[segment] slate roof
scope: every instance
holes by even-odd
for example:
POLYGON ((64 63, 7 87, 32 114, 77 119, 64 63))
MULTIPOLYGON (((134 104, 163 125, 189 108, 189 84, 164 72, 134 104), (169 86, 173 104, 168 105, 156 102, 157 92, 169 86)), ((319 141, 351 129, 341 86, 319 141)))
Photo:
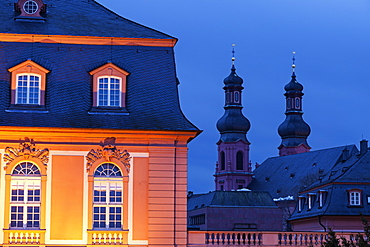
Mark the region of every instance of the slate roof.
POLYGON ((206 194, 197 194, 192 196, 188 198, 188 211, 189 211, 206 207, 276 207, 276 206, 268 192, 239 191, 214 191, 206 194))
POLYGON ((14 21, 14 17, 20 15, 14 11, 14 6, 15 0, 2 0, 0 11, 1 20, 0 25, 0 33, 31 34, 54 35, 88 36, 107 37, 145 38, 162 39, 175 39, 166 34, 144 26, 124 18, 111 11, 93 0, 43 0, 47 7, 47 13, 43 15, 46 19, 46 23, 39 23, 18 21, 14 21))
POLYGON ((366 215, 370 215, 370 204, 367 203, 366 196, 370 195, 370 179, 369 175, 370 171, 370 152, 367 152, 361 156, 359 153, 351 155, 348 159, 337 164, 331 170, 304 192, 299 195, 307 198, 307 193, 316 194, 316 198, 313 201, 312 209, 308 210, 307 202, 303 205, 301 213, 296 209, 290 219, 292 220, 317 216, 322 215, 353 216, 366 215), (358 189, 362 190, 362 194, 363 206, 349 206, 347 190, 358 189), (319 209, 317 198, 319 195, 318 190, 325 191, 323 207, 319 209))
MULTIPOLYGON (((173 47, 118 46, 102 45, 86 45, 43 43, 28 43, 0 42, 0 126, 58 127, 73 128, 105 128, 109 129, 148 130, 200 131, 183 114, 180 108, 178 94, 178 82, 175 66, 173 47), (10 104, 10 88, 11 74, 7 70, 12 67, 27 60, 28 58, 51 71, 47 74, 45 100, 47 113, 17 112, 6 112, 10 104), (127 78, 126 105, 129 115, 120 115, 88 114, 93 104, 92 77, 89 72, 107 63, 111 62, 130 73, 127 78)), ((156 38, 173 38, 130 21, 118 16, 92 0, 75 0, 71 1, 45 0, 48 5, 47 23, 14 21, 13 0, 5 0, 4 7, 0 9, 0 32, 47 34, 57 34, 156 38)))
POLYGON ((314 151, 292 155, 268 158, 259 167, 254 170, 254 177, 248 188, 254 191, 268 191, 274 199, 285 198, 291 195, 296 200, 299 191, 309 187, 321 177, 333 170, 338 163, 342 161, 342 155, 343 149, 347 148, 350 155, 358 153, 358 150, 355 145, 350 145, 348 146, 338 147, 314 151))

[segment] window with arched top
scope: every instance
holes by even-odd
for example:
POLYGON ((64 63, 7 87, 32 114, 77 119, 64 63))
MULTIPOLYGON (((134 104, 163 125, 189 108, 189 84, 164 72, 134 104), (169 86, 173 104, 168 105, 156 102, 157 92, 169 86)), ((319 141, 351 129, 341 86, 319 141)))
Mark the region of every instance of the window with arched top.
POLYGON ((236 157, 236 169, 239 170, 243 170, 244 168, 243 161, 244 163, 243 152, 239 151, 238 150, 236 157))
POLYGON ((120 107, 121 107, 121 83, 122 79, 118 77, 110 76, 104 76, 98 78, 98 98, 97 105, 99 106, 120 107))
POLYGON ((352 206, 361 206, 362 204, 361 196, 362 192, 363 191, 356 189, 352 190, 350 190, 348 191, 349 195, 349 205, 352 206))
POLYGON ((295 108, 298 109, 300 108, 300 98, 297 97, 295 100, 295 108))
POLYGON ((235 102, 235 103, 239 103, 239 92, 235 92, 234 96, 235 102))
POLYGON ((98 114, 99 113, 120 113, 125 114, 127 113, 126 106, 126 85, 127 77, 129 73, 121 68, 114 64, 109 62, 102 66, 90 72, 93 78, 93 102, 92 109, 90 109, 90 113, 98 114))
POLYGON ((226 167, 225 162, 225 154, 222 150, 221 154, 221 158, 220 156, 221 160, 221 170, 225 170, 226 167))
POLYGON ((40 219, 41 193, 41 175, 39 167, 35 164, 31 162, 23 162, 17 165, 16 165, 12 172, 11 181, 10 206, 10 228, 35 229, 40 228, 40 219))
POLYGON ((287 109, 291 109, 291 100, 289 97, 286 101, 286 105, 287 109))
POLYGON ((119 167, 112 163, 104 163, 97 167, 94 173, 94 182, 93 205, 93 229, 122 229, 123 197, 123 190, 122 173, 119 167))
POLYGON ((38 64, 31 60, 27 60, 7 70, 11 73, 11 95, 10 106, 8 110, 30 110, 43 111, 45 106, 46 76, 50 71, 38 64))

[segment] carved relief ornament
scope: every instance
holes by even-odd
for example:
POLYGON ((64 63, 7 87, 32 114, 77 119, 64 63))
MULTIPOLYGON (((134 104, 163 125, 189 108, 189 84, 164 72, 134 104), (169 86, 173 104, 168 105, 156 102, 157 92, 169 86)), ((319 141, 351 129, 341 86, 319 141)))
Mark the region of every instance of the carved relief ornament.
POLYGON ((5 149, 5 153, 3 158, 6 163, 6 164, 3 169, 7 169, 8 165, 14 160, 19 157, 21 157, 26 160, 30 159, 28 158, 31 158, 29 157, 39 159, 46 167, 49 160, 49 150, 47 149, 42 149, 44 150, 37 149, 35 145, 34 140, 27 137, 25 137, 24 141, 19 143, 19 148, 7 147, 5 149))
POLYGON ((105 138, 104 142, 100 142, 100 147, 96 149, 98 150, 91 149, 89 153, 86 156, 87 164, 86 168, 88 172, 89 171, 94 162, 99 159, 104 159, 109 162, 113 158, 114 158, 120 161, 125 167, 127 172, 131 171, 130 170, 130 162, 131 158, 129 153, 125 150, 121 151, 120 150, 116 148, 115 143, 116 138, 115 137, 105 138))

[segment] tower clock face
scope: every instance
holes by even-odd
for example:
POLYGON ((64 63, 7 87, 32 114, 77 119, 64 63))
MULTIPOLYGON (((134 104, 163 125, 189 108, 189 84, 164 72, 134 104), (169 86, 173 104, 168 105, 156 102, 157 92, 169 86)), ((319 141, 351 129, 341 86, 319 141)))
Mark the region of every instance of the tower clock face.
POLYGON ((36 13, 37 9, 38 11, 38 6, 36 2, 32 0, 29 0, 25 2, 23 6, 24 10, 27 14, 32 14, 36 13))

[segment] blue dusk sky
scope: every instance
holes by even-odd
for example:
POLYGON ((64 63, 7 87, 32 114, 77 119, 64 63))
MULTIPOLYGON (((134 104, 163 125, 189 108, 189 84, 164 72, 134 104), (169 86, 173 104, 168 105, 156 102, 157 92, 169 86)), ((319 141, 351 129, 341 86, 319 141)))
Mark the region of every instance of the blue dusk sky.
POLYGON ((285 119, 285 110, 284 85, 290 82, 292 57, 292 51, 296 52, 296 70, 297 80, 304 86, 303 109, 304 113, 303 118, 311 126, 311 134, 308 139, 309 145, 315 150, 358 143, 362 138, 370 140, 370 0, 185 0, 96 0, 106 7, 126 18, 173 36, 179 39, 175 49, 177 72, 180 83, 179 88, 181 107, 187 118, 204 132, 189 144, 189 178, 188 189, 197 193, 206 192, 214 190, 214 175, 219 134, 215 126, 216 122, 223 114, 224 97, 223 80, 230 73, 232 44, 236 44, 235 51, 237 74, 244 79, 243 104, 243 113, 251 121, 251 128, 247 136, 250 142, 250 157, 253 164, 263 162, 266 158, 277 155, 281 139, 277 132, 277 128, 285 119))

